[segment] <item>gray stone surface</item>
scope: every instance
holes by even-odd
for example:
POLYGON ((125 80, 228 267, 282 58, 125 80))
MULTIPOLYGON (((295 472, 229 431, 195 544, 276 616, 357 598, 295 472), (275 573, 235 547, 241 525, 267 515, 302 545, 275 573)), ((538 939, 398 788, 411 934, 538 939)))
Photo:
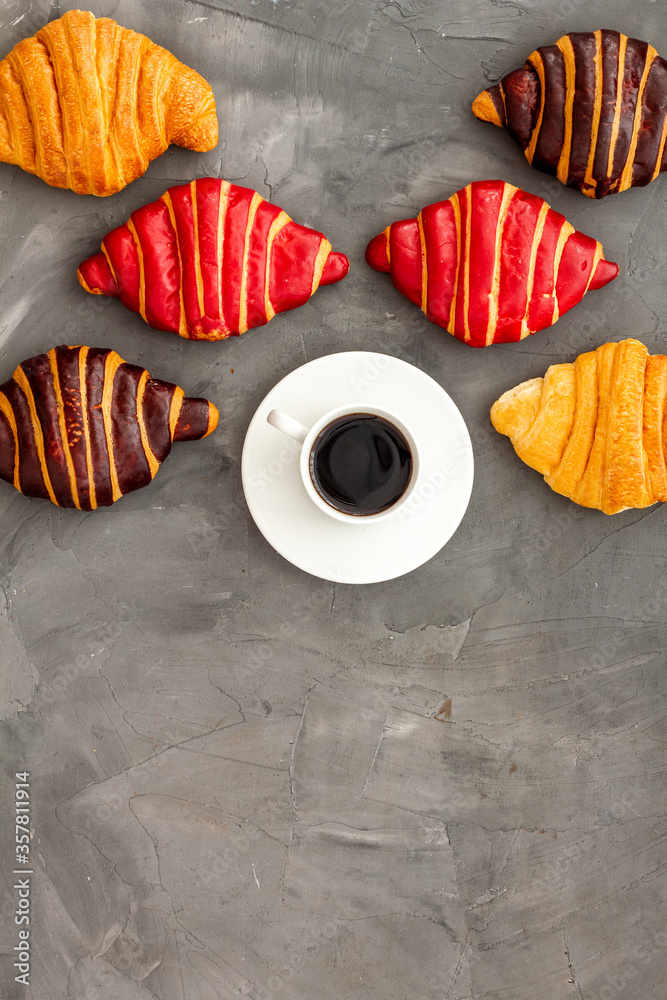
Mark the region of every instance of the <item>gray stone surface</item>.
MULTIPOLYGON (((89 516, 23 497, 0 482, 0 649, 5 777, 2 813, 2 996, 10 1000, 185 1000, 360 997, 375 1000, 656 1000, 664 995, 664 821, 663 695, 666 640, 665 511, 661 505, 608 518, 553 494, 489 426, 488 407, 503 390, 603 342, 637 335, 654 353, 665 351, 667 179, 597 204, 532 170, 506 134, 472 118, 469 103, 482 87, 567 30, 615 27, 667 53, 666 0, 451 0, 447 2, 318 0, 92 1, 93 10, 150 35, 213 82, 221 127, 221 144, 209 155, 172 148, 131 186, 109 200, 75 196, 0 164, 0 381, 22 360, 61 342, 105 346, 219 405, 221 427, 205 442, 177 447, 151 486, 89 516), (254 526, 243 501, 239 462, 245 430, 258 403, 277 380, 308 359, 355 348, 392 353, 423 368, 448 390, 468 421, 476 453, 476 479, 469 511, 451 542, 425 566, 402 579, 357 589, 310 578, 277 555, 254 526), (212 173, 255 188, 301 222, 322 230, 352 260, 349 278, 263 328, 223 344, 192 343, 152 330, 117 302, 84 295, 75 270, 111 227, 173 183, 212 173), (576 226, 598 237, 622 271, 615 284, 590 296, 552 328, 516 345, 473 351, 433 326, 362 260, 370 236, 475 179, 502 177, 546 198, 576 226), (31 986, 14 984, 13 773, 29 770, 32 804, 31 986)), ((72 4, 2 0, 1 54, 72 4)))

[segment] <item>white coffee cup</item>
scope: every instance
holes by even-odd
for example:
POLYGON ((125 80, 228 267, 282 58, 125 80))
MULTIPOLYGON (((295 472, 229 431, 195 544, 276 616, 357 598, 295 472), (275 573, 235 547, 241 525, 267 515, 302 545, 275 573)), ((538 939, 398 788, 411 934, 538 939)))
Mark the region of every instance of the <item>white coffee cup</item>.
POLYGON ((299 461, 301 479, 309 497, 318 508, 333 518, 346 523, 366 524, 384 519, 394 514, 408 502, 417 484, 419 473, 419 452, 415 439, 404 423, 385 409, 357 403, 332 410, 323 415, 309 428, 282 411, 274 409, 267 415, 267 422, 280 431, 302 444, 299 461), (314 446, 331 423, 347 415, 356 415, 382 418, 394 427, 405 439, 411 454, 411 474, 403 493, 392 505, 374 514, 349 513, 333 506, 323 497, 314 484, 311 469, 311 456, 314 446))

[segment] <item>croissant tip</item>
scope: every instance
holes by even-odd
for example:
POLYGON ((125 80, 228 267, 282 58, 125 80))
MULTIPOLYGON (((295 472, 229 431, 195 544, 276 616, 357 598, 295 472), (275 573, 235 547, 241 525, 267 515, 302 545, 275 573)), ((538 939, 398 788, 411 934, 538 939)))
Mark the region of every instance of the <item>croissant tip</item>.
POLYGON ((217 427, 219 419, 219 411, 215 405, 209 401, 208 404, 209 411, 208 418, 208 426, 206 431, 202 437, 206 437, 214 431, 217 427))
POLYGON ((390 273, 389 240, 389 230, 387 229, 371 240, 367 247, 365 257, 366 261, 371 268, 384 273, 390 273))
POLYGON ((86 292, 91 294, 95 294, 94 290, 90 288, 82 272, 80 266, 77 270, 77 278, 80 284, 86 292))
POLYGON ((91 294, 113 296, 118 296, 118 289, 104 253, 99 252, 82 262, 77 270, 77 277, 84 290, 91 294))
POLYGON ((348 258, 343 253, 337 252, 331 252, 328 256, 321 275, 320 285, 332 284, 341 280, 347 275, 350 266, 348 258))
POLYGON ((499 84, 480 93, 475 99, 472 105, 472 113, 480 120, 485 121, 501 127, 505 124, 498 110, 498 103, 503 107, 502 97, 499 84))
POLYGON ((173 441, 201 440, 216 429, 219 417, 219 411, 211 402, 204 398, 193 398, 185 397, 182 401, 180 412, 174 430, 173 441))
POLYGON ((213 107, 194 121, 184 136, 180 138, 178 144, 195 152, 208 152, 216 148, 219 140, 219 130, 215 103, 213 107))
POLYGON ((617 277, 619 273, 619 265, 614 262, 601 258, 597 266, 591 281, 590 289, 595 290, 603 287, 617 277))

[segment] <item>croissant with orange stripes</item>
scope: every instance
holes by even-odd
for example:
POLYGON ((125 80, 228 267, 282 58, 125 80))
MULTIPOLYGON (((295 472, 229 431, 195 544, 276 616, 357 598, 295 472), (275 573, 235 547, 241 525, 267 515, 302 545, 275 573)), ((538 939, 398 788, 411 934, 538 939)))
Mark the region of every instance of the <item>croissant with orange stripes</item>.
POLYGON ((665 424, 667 395, 667 356, 649 354, 645 346, 632 338, 618 343, 606 343, 594 351, 580 355, 574 363, 552 365, 543 378, 533 378, 504 393, 491 407, 491 419, 496 431, 509 437, 519 458, 542 474, 550 488, 581 505, 613 514, 628 508, 643 508, 667 499, 667 484, 665 424))
POLYGON ((264 200, 257 192, 214 178, 205 178, 171 188, 158 200, 132 213, 128 222, 109 233, 102 242, 102 250, 82 263, 77 272, 82 287, 90 293, 120 297, 124 305, 136 312, 152 327, 195 340, 220 340, 267 323, 275 314, 303 305, 320 285, 335 283, 344 277, 350 265, 343 253, 333 253, 329 242, 322 234, 293 222, 284 211, 264 200))
POLYGON ((553 324, 589 290, 600 288, 618 276, 618 265, 604 259, 602 244, 578 231, 541 199, 501 180, 473 182, 447 200, 426 206, 417 218, 394 222, 368 244, 365 258, 372 268, 389 273, 396 288, 426 313, 427 318, 471 346, 482 347, 497 343, 514 342, 553 324))
POLYGON ((529 56, 524 68, 509 73, 496 85, 480 93, 471 107, 477 118, 506 127, 533 166, 558 178, 561 182, 595 199, 647 184, 667 169, 667 63, 651 45, 612 30, 567 33, 552 45, 540 47, 529 56))
POLYGON ((60 346, 21 363, 10 380, 0 386, 0 476, 27 496, 49 499, 56 505, 90 511, 100 506, 108 506, 125 494, 149 484, 175 441, 199 440, 215 429, 219 417, 216 407, 206 399, 185 397, 179 386, 151 378, 147 370, 127 363, 110 349, 60 346))
POLYGON ((79 194, 112 195, 143 174, 152 160, 163 153, 171 142, 195 151, 209 151, 218 144, 218 128, 213 90, 201 76, 145 36, 86 11, 74 10, 43 26, 35 36, 19 42, 0 64, 0 161, 15 164, 58 188, 69 188, 79 194))

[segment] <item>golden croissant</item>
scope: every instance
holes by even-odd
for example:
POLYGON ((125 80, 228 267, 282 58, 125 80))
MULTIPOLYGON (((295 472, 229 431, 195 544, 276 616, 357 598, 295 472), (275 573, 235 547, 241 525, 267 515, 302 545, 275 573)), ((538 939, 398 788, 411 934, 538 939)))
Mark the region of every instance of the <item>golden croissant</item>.
POLYGON ((649 355, 647 347, 632 338, 618 343, 606 343, 593 352, 580 355, 573 363, 552 365, 543 378, 534 378, 504 393, 491 407, 491 421, 497 431, 510 437, 516 453, 526 464, 543 474, 546 482, 555 491, 581 505, 612 514, 628 508, 643 508, 667 499, 666 442, 667 355, 649 355))
POLYGON ((612 30, 573 32, 560 37, 553 45, 540 47, 529 56, 524 68, 512 71, 498 84, 480 93, 471 107, 477 118, 505 127, 523 150, 529 163, 592 198, 599 198, 637 186, 645 186, 667 168, 667 62, 647 43, 612 30))
POLYGON ((201 178, 169 189, 161 198, 133 212, 129 220, 103 237, 102 250, 80 264, 77 275, 83 288, 89 293, 116 296, 154 328, 174 332, 188 339, 221 340, 266 323, 278 313, 303 305, 320 285, 335 283, 346 275, 350 264, 345 254, 334 252, 324 234, 295 223, 284 211, 263 199, 257 192, 216 178, 201 178))
POLYGON ((26 495, 51 500, 55 505, 90 510, 111 504, 125 494, 149 484, 175 441, 199 440, 215 429, 219 417, 216 407, 206 399, 185 397, 179 386, 151 378, 146 369, 126 363, 111 349, 60 346, 21 363, 8 382, 0 386, 0 476, 26 495))
POLYGON ((69 188, 79 194, 112 195, 143 174, 151 161, 163 153, 171 142, 196 151, 213 150, 219 138, 213 90, 201 76, 145 36, 85 11, 74 10, 43 26, 35 36, 19 42, 0 64, 0 161, 16 164, 55 187, 69 188))
POLYGON ((394 287, 425 312, 427 318, 472 347, 483 347, 498 343, 518 341, 555 323, 564 313, 578 303, 587 291, 600 288, 618 276, 618 265, 605 259, 601 243, 577 230, 542 199, 500 180, 474 181, 448 199, 425 207, 416 219, 396 221, 367 244, 366 261, 373 269, 390 273, 394 287))

